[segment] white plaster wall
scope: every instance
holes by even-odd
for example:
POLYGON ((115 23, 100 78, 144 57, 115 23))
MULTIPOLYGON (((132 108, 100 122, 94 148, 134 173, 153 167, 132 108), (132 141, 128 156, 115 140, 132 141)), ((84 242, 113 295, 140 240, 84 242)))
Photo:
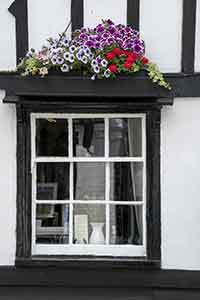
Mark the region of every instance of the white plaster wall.
POLYGON ((197 20, 196 29, 196 39, 195 56, 195 70, 196 72, 200 72, 200 0, 197 0, 197 9, 196 22, 197 20))
POLYGON ((8 12, 8 8, 14 0, 1 0, 0 3, 0 35, 1 39, 0 46, 0 70, 12 70, 16 68, 16 52, 15 31, 15 18, 8 12))
POLYGON ((140 27, 141 37, 143 37, 146 43, 146 53, 149 58, 153 61, 159 65, 160 69, 164 72, 181 72, 181 49, 182 27, 182 0, 140 0, 140 27))
MULTIPOLYGON (((47 38, 52 37, 58 37, 58 34, 63 32, 70 21, 71 15, 71 0, 28 0, 29 27, 29 48, 40 49, 45 42, 47 38)), ((67 33, 70 35, 70 28, 67 33)))
POLYGON ((161 149, 161 185, 162 229, 162 268, 200 270, 200 137, 199 133, 200 125, 200 119, 199 115, 200 109, 200 99, 189 98, 183 99, 176 99, 173 107, 164 108, 162 112, 161 149))
POLYGON ((94 26, 100 23, 102 19, 112 19, 116 24, 121 23, 126 24, 127 20, 126 21, 127 9, 127 1, 121 0, 84 0, 84 25, 87 26, 94 26))
POLYGON ((15 254, 16 248, 16 238, 15 234, 16 226, 16 128, 15 105, 8 105, 1 103, 4 96, 4 92, 0 89, 0 139, 1 143, 0 150, 0 265, 14 265, 15 254))

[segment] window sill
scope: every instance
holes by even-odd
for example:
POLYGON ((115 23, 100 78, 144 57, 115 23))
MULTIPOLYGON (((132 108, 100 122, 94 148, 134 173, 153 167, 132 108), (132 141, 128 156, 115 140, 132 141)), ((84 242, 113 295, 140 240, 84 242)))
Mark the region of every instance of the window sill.
POLYGON ((151 260, 143 258, 121 258, 117 257, 113 258, 97 257, 99 258, 89 257, 85 258, 76 256, 72 257, 60 256, 34 256, 31 258, 16 258, 15 265, 17 267, 41 268, 46 267, 51 267, 73 269, 85 269, 83 270, 90 269, 129 269, 138 270, 155 269, 160 270, 160 260, 151 260))

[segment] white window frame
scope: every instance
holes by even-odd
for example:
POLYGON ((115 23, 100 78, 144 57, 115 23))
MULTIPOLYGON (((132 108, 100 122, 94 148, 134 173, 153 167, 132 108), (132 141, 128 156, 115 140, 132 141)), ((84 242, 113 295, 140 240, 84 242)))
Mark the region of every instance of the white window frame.
POLYGON ((111 113, 97 114, 90 113, 90 114, 81 113, 77 114, 57 113, 31 113, 31 161, 32 183, 32 255, 81 255, 104 256, 144 257, 147 255, 146 246, 147 237, 146 236, 146 228, 147 224, 146 219, 146 138, 146 114, 142 113, 133 114, 135 113, 128 114, 124 113, 116 114, 111 113), (73 244, 73 205, 74 203, 84 204, 97 203, 106 204, 106 240, 104 245, 77 244, 73 244), (110 224, 110 219, 109 208, 110 204, 134 205, 141 205, 143 209, 143 245, 113 245, 109 244, 110 224), (36 204, 66 204, 70 206, 69 221, 69 244, 36 244, 36 204), (109 162, 143 162, 143 201, 120 201, 109 201, 110 178, 109 167, 109 162), (142 157, 109 157, 109 118, 140 118, 142 121, 142 157), (70 179, 69 200, 52 200, 42 201, 36 199, 36 164, 40 162, 70 162, 70 179), (68 119, 69 140, 69 152, 67 157, 37 157, 35 149, 36 149, 35 139, 36 135, 36 120, 41 118, 42 119, 68 119), (81 119, 82 118, 103 118, 105 125, 105 131, 104 135, 105 139, 105 150, 104 157, 72 157, 73 154, 72 149, 73 141, 72 119, 81 119), (107 184, 105 186, 105 200, 86 201, 80 200, 73 200, 73 162, 105 162, 105 179, 107 184))

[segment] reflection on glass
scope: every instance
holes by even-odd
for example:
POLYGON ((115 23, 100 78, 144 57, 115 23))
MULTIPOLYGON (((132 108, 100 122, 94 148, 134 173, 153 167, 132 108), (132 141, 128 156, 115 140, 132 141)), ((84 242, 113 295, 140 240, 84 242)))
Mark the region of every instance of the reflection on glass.
POLYGON ((106 224, 105 209, 105 205, 97 204, 90 204, 92 205, 84 204, 75 204, 74 207, 74 236, 73 240, 75 244, 105 244, 105 228, 106 224))
POLYGON ((93 163, 89 162, 91 163, 74 163, 74 199, 77 200, 104 200, 105 198, 105 164, 103 163, 93 163))
POLYGON ((110 163, 110 200, 115 201, 143 201, 143 163, 141 162, 113 162, 115 163, 110 163))
POLYGON ((36 155, 39 156, 68 156, 68 127, 67 120, 63 119, 37 119, 36 122, 36 155))
POLYGON ((67 205, 58 205, 38 204, 36 210, 36 243, 47 244, 67 244, 69 241, 69 206, 67 205))
POLYGON ((73 147, 74 151, 73 155, 79 157, 103 157, 104 155, 104 120, 102 119, 77 119, 73 120, 73 147))
POLYGON ((142 206, 115 205, 111 205, 110 208, 110 244, 125 244, 142 245, 143 241, 143 233, 142 210, 142 206))
POLYGON ((142 156, 142 122, 141 118, 137 118, 123 119, 116 118, 114 119, 110 119, 109 124, 109 138, 110 156, 113 157, 138 157, 142 156))
POLYGON ((37 166, 37 200, 68 200, 69 198, 69 163, 38 163, 37 166))

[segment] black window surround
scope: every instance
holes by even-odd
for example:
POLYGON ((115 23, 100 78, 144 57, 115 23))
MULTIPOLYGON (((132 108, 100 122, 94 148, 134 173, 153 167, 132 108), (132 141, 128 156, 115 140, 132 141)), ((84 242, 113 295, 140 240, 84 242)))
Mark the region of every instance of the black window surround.
POLYGON ((107 268, 109 266, 113 268, 113 264, 119 267, 124 265, 129 266, 135 265, 149 268, 160 266, 161 253, 160 246, 160 144, 160 114, 162 105, 155 99, 143 99, 143 101, 134 99, 132 101, 124 99, 118 98, 114 101, 110 98, 86 98, 81 98, 29 97, 19 97, 16 105, 17 111, 17 241, 16 266, 30 265, 43 265, 54 266, 54 265, 79 267, 104 266, 107 268), (30 112, 60 113, 62 112, 73 113, 82 113, 86 112, 97 113, 145 113, 147 120, 147 211, 147 258, 127 258, 81 257, 51 257, 31 256, 31 171, 30 160, 31 156, 30 149, 30 112))

